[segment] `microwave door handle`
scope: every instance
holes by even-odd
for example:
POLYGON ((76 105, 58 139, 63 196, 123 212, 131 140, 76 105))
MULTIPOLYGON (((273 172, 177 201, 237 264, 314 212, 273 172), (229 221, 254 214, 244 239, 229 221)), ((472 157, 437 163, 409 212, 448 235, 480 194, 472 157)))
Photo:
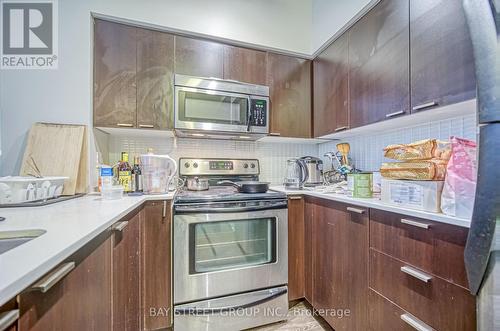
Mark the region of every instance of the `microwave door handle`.
POLYGON ((251 97, 249 96, 247 96, 247 132, 250 132, 251 126, 251 120, 252 116, 251 111, 251 97))
POLYGON ((259 299, 255 301, 238 305, 228 307, 214 308, 198 308, 194 307, 180 308, 174 308, 174 313, 182 315, 198 315, 217 314, 235 311, 252 307, 259 305, 272 300, 283 295, 287 293, 287 289, 283 288, 265 297, 259 299))

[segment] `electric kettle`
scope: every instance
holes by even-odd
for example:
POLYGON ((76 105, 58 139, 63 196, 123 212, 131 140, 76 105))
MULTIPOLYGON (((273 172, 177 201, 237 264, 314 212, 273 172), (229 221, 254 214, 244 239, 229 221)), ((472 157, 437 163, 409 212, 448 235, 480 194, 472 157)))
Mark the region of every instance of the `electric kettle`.
POLYGON ((303 159, 299 158, 293 158, 287 160, 286 169, 286 176, 284 180, 284 185, 286 189, 292 189, 290 190, 298 189, 302 189, 304 184, 308 178, 308 173, 306 165, 303 159))

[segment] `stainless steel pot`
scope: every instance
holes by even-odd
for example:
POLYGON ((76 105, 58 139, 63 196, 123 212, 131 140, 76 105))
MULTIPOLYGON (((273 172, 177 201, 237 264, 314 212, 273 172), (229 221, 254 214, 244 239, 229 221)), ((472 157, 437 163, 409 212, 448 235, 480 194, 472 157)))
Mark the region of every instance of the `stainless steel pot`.
POLYGON ((209 181, 207 178, 195 177, 191 177, 193 178, 188 178, 186 184, 188 190, 193 191, 199 191, 208 190, 209 188, 209 181))

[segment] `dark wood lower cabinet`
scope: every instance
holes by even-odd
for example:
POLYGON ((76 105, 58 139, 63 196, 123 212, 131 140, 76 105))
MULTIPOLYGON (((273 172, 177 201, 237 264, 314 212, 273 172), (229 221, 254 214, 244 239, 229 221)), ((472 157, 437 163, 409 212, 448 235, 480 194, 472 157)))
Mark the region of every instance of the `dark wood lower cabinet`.
POLYGON ((18 305, 16 299, 12 299, 0 307, 0 320, 1 322, 4 318, 10 320, 12 320, 11 325, 7 326, 7 328, 1 330, 10 331, 16 331, 18 330, 17 326, 18 324, 17 320, 12 321, 15 317, 16 312, 19 313, 19 310, 18 305))
POLYGON ((154 201, 147 202, 141 214, 141 284, 142 314, 143 318, 142 327, 143 330, 153 330, 166 328, 172 326, 171 305, 172 307, 171 284, 171 201, 154 201), (150 312, 152 311, 158 311, 167 312, 167 314, 156 314, 150 312))
POLYGON ((112 287, 113 297, 112 305, 113 317, 113 330, 120 331, 133 331, 140 330, 140 264, 139 219, 139 212, 129 218, 122 219, 113 226, 112 247, 112 253, 113 283, 112 287))
POLYGON ((304 296, 307 301, 311 304, 313 303, 313 256, 312 247, 313 239, 312 234, 313 236, 314 202, 309 199, 310 198, 305 198, 304 211, 304 234, 305 238, 304 259, 304 264, 305 272, 304 279, 305 283, 304 288, 304 296))
POLYGON ((20 331, 45 331, 49 330, 98 331, 111 330, 111 250, 111 239, 107 232, 95 239, 64 262, 52 270, 48 275, 60 274, 65 270, 67 263, 75 263, 75 268, 68 273, 65 277, 43 292, 29 288, 19 295, 20 317, 18 327, 20 331))
POLYGON ((288 299, 291 301, 304 298, 305 276, 304 257, 305 239, 304 232, 305 228, 304 219, 304 198, 301 196, 292 196, 288 198, 288 299))
POLYGON ((415 329, 408 325, 401 319, 401 315, 405 314, 405 311, 401 309, 371 289, 369 295, 369 331, 384 331, 388 330, 409 331, 415 331, 415 329))
POLYGON ((315 200, 313 215, 312 247, 313 265, 313 306, 335 330, 363 330, 367 329, 368 283, 368 209, 351 206, 345 204, 327 200, 315 200))

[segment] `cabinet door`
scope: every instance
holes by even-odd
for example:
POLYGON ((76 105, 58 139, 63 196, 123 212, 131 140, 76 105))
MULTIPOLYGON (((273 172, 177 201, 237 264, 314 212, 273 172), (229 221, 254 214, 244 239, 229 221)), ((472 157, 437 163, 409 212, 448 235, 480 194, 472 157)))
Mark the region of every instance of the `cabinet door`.
POLYGON ((348 34, 344 33, 317 57, 313 60, 314 80, 313 84, 314 124, 314 136, 318 137, 332 133, 341 131, 349 128, 349 123, 348 112, 349 108, 348 99, 348 75, 349 71, 348 62, 348 34))
POLYGON ((335 330, 367 330, 368 282, 368 210, 330 201, 318 201, 314 208, 313 243, 313 307, 320 310, 320 313, 335 330))
POLYGON ((111 330, 111 240, 107 234, 103 234, 81 249, 62 264, 47 275, 64 275, 66 263, 74 262, 77 266, 44 293, 40 291, 26 291, 19 295, 19 305, 20 309, 19 330, 24 331, 68 330, 83 331, 91 330, 98 331, 111 330))
POLYGON ((288 198, 288 297, 289 301, 300 299, 304 297, 305 276, 304 255, 305 246, 304 223, 304 198, 301 196, 292 196, 288 198))
POLYGON ((111 127, 135 127, 136 123, 136 28, 125 25, 96 19, 94 29, 94 126, 111 127))
POLYGON ((262 85, 266 85, 266 52, 254 50, 239 47, 224 45, 224 79, 235 80, 248 83, 262 85))
POLYGON ((171 205, 170 201, 153 201, 146 203, 141 215, 141 287, 143 326, 143 330, 154 330, 167 328, 172 325, 171 314, 172 309, 171 274, 171 205), (156 313, 150 314, 151 308, 156 313))
POLYGON ((313 237, 314 213, 314 203, 310 199, 306 199, 304 209, 304 233, 305 237, 304 250, 304 268, 305 272, 304 277, 305 282, 304 289, 304 297, 311 305, 313 302, 313 237))
POLYGON ((194 76, 223 78, 223 45, 213 42, 195 39, 185 37, 175 36, 175 73, 194 76))
POLYGON ((18 321, 15 315, 19 315, 19 310, 17 302, 15 298, 9 301, 1 306, 0 307, 0 324, 3 328, 0 330, 11 331, 17 331, 18 321), (3 325, 8 323, 11 325, 3 325))
POLYGON ((136 214, 129 218, 127 217, 118 222, 113 226, 114 232, 112 238, 113 289, 113 330, 120 331, 135 331, 140 329, 140 307, 139 272, 140 268, 139 261, 139 254, 140 250, 139 239, 139 214, 136 214))
POLYGON ((287 56, 269 53, 267 64, 267 83, 270 88, 270 130, 271 134, 275 134, 287 137, 311 138, 311 61, 287 56))
POLYGON ((411 87, 412 112, 458 102, 474 98, 476 89, 474 68, 471 39, 467 26, 461 0, 410 0, 411 87))
POLYGON ((137 128, 168 129, 173 129, 173 80, 174 58, 174 36, 166 33, 144 29, 137 29, 137 128))
POLYGON ((384 120, 393 117, 409 113, 409 5, 408 0, 382 0, 349 30, 349 63, 350 123, 351 127, 357 127, 384 120))

